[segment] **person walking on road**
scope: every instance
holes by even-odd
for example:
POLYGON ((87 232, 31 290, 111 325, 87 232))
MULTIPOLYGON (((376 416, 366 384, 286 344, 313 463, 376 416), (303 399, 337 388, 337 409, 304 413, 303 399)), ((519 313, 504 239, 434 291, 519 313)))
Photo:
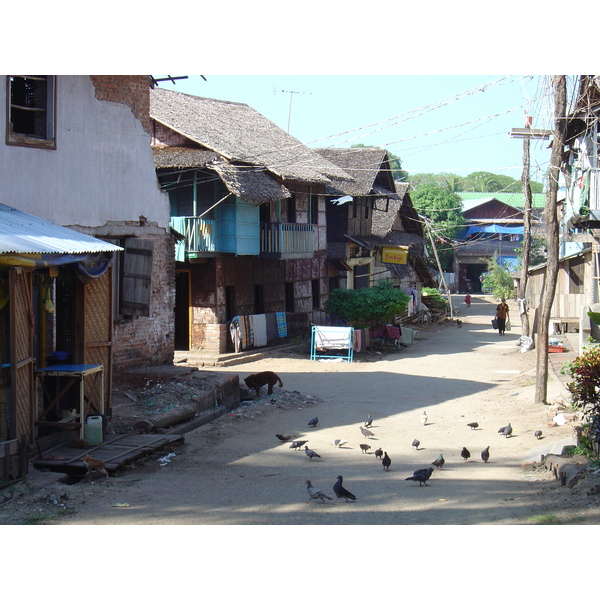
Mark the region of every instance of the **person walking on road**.
POLYGON ((467 308, 470 308, 471 302, 471 296, 468 292, 465 298, 465 303, 467 306, 467 308))
POLYGON ((498 322, 498 327, 499 335, 505 335, 506 321, 508 318, 509 312, 509 308, 504 297, 502 297, 500 304, 497 305, 496 312, 496 318, 498 322))

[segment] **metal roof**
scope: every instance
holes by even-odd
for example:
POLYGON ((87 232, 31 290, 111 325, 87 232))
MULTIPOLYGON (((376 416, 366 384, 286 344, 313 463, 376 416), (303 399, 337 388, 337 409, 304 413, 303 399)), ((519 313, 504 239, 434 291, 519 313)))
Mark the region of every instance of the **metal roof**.
POLYGON ((84 254, 119 251, 123 248, 104 241, 56 224, 0 203, 0 254, 10 253, 31 254, 45 253, 50 254, 84 254))

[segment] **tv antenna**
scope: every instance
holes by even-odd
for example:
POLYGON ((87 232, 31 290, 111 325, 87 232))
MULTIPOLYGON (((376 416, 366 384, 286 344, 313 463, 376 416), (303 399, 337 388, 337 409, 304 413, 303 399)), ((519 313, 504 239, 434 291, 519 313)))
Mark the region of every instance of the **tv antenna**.
MULTIPOLYGON (((287 131, 289 134, 290 130, 290 126, 291 114, 293 94, 313 95, 310 93, 297 91, 283 90, 279 90, 279 92, 284 93, 289 93, 290 95, 290 100, 288 114, 288 126, 287 131)), ((278 90, 275 87, 273 90, 274 94, 276 94, 278 90)))

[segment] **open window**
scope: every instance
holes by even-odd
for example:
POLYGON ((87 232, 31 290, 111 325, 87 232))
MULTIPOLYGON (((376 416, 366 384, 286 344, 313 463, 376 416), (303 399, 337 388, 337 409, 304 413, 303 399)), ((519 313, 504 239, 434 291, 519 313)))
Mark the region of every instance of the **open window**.
POLYGON ((12 75, 7 77, 7 144, 12 145, 28 146, 47 149, 56 149, 55 124, 55 95, 56 89, 55 76, 45 75, 12 75))

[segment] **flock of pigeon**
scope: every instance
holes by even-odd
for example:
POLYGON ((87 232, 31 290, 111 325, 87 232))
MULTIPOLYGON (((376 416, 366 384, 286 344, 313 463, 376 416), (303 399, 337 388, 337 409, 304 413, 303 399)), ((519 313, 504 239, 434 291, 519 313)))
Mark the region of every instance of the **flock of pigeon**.
MULTIPOLYGON (((339 475, 333 487, 336 500, 319 489, 313 486, 310 480, 305 481, 309 498, 306 502, 313 500, 329 501, 336 502, 341 499, 356 501, 356 496, 343 486, 343 477, 339 475)), ((419 487, 428 485, 427 483, 435 469, 442 469, 445 463, 442 452, 431 464, 432 466, 415 470, 412 476, 404 480, 419 482, 419 487)), ((307 446, 308 440, 303 439, 291 441, 290 449, 299 450, 304 446, 304 452, 310 460, 321 457, 317 452, 307 446)), ((374 451, 375 457, 381 461, 384 470, 388 471, 392 462, 387 452, 379 448, 374 451)), ((373 418, 370 414, 364 424, 359 427, 361 434, 367 439, 375 436, 374 432, 370 429, 373 423, 373 418)), ((499 428, 498 433, 508 438, 512 436, 513 430, 512 426, 509 422, 507 426, 499 428)), ((490 457, 490 445, 480 452, 482 460, 487 463, 490 457)), ((349 443, 346 439, 335 439, 330 444, 336 447, 340 448, 349 443)), ((460 453, 465 463, 471 458, 471 452, 464 446, 460 453)), ((281 442, 287 442, 293 439, 293 435, 275 434, 281 442)), ((360 446, 362 453, 368 453, 372 446, 362 442, 360 446)), ((320 418, 315 417, 308 422, 308 427, 317 427, 320 418)), ((424 410, 421 419, 421 424, 426 426, 428 419, 427 414, 424 410)), ((479 422, 472 422, 467 424, 473 431, 479 428, 479 422)), ((421 442, 417 439, 413 439, 412 446, 418 451, 421 442)), ((537 430, 534 435, 538 440, 542 435, 542 430, 537 430)))

